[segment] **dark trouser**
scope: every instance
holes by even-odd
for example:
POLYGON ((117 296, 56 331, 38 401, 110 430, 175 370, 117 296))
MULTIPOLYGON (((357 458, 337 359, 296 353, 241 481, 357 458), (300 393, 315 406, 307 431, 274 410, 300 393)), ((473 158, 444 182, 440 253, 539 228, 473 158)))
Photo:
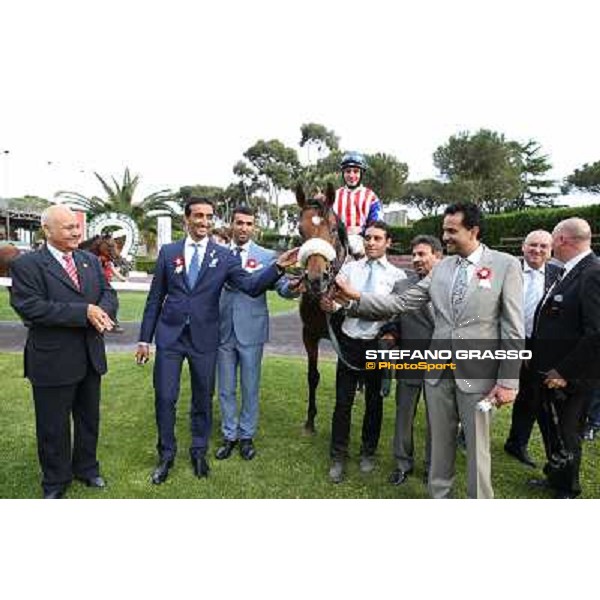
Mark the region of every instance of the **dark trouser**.
MULTIPOLYGON (((421 380, 415 385, 415 380, 398 379, 396 390, 396 407, 395 430, 393 446, 398 468, 405 472, 413 472, 414 464, 413 426, 419 398, 421 393, 425 394, 424 386, 421 380)), ((427 427, 424 466, 425 472, 429 471, 431 460, 431 436, 428 413, 426 408, 427 427)))
POLYGON ((212 400, 211 393, 214 388, 214 382, 217 352, 200 353, 195 350, 192 344, 188 327, 186 327, 176 342, 168 348, 157 348, 154 372, 155 406, 158 435, 157 450, 162 460, 171 460, 175 457, 177 449, 175 430, 177 401, 179 396, 181 371, 183 360, 187 359, 191 375, 191 388, 192 392, 190 416, 191 428, 191 438, 190 456, 195 458, 206 453, 212 425, 212 400))
POLYGON ((585 410, 589 395, 586 391, 579 390, 568 393, 557 392, 539 387, 540 402, 542 407, 540 426, 545 433, 544 438, 547 442, 546 451, 549 461, 544 470, 552 486, 560 490, 578 495, 581 491, 579 476, 581 457, 581 436, 585 420, 585 410), (572 460, 568 468, 559 474, 551 473, 550 464, 554 456, 562 453, 572 455, 572 460))
POLYGON ((99 465, 96 456, 99 427, 100 377, 96 372, 88 370, 86 377, 74 385, 51 387, 33 386, 38 454, 43 476, 42 485, 46 492, 57 490, 69 485, 73 477, 90 478, 99 475, 99 465), (73 446, 71 442, 71 417, 73 421, 73 446))
MULTIPOLYGON (((356 392, 357 382, 362 376, 365 386, 365 410, 363 420, 361 453, 367 455, 374 454, 378 445, 382 422, 383 400, 381 394, 381 370, 356 371, 350 368, 338 359, 336 374, 336 402, 332 422, 331 458, 343 459, 347 456, 351 422, 352 407, 356 392)), ((365 361, 365 350, 373 347, 373 341, 353 340, 340 332, 339 341, 343 353, 344 359, 352 365, 364 367, 365 361)))
POLYGON ((595 429, 600 429, 600 388, 596 388, 591 390, 589 394, 588 404, 586 413, 587 421, 587 425, 595 429))
MULTIPOLYGON (((519 377, 519 390, 517 396, 513 405, 511 427, 506 443, 516 449, 526 449, 530 439, 534 424, 537 419, 546 447, 549 441, 545 438, 546 433, 541 424, 540 409, 541 411, 539 396, 536 392, 535 387, 536 383, 529 368, 524 363, 521 367, 519 377)), ((530 343, 527 339, 525 347, 530 348, 530 343)))

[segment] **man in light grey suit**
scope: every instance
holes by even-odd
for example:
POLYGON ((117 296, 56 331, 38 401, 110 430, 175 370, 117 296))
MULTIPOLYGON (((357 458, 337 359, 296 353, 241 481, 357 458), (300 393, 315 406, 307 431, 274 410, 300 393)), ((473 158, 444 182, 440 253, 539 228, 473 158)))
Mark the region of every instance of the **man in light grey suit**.
MULTIPOLYGON (((396 371, 397 380, 396 393, 396 414, 393 447, 396 467, 389 476, 389 482, 393 485, 402 485, 414 468, 414 455, 413 426, 419 397, 424 390, 423 372, 416 371, 406 378, 402 371, 396 371)), ((396 344, 399 349, 411 350, 416 349, 423 350, 429 348, 435 322, 434 312, 431 303, 427 303, 419 310, 400 314, 398 318, 384 325, 380 331, 381 338, 396 344)), ((415 272, 406 279, 397 283, 392 292, 400 293, 430 274, 433 268, 442 258, 443 250, 439 239, 429 235, 418 235, 411 241, 412 263, 415 272)), ((431 457, 431 438, 428 423, 424 465, 424 479, 427 483, 431 457)))
MULTIPOLYGON (((523 289, 521 268, 517 258, 490 249, 479 242, 483 218, 478 207, 470 202, 449 205, 444 213, 443 238, 451 255, 440 262, 431 275, 400 295, 359 294, 341 278, 337 280, 341 297, 352 300, 348 308, 351 313, 367 318, 379 319, 410 310, 417 310, 430 300, 436 316, 431 348, 451 349, 455 358, 456 351, 481 348, 483 343, 486 350, 522 348, 524 344, 523 289)), ((426 401, 430 420, 432 441, 429 492, 433 498, 446 498, 451 496, 455 472, 456 434, 459 419, 464 428, 467 448, 467 493, 470 498, 491 498, 490 413, 480 410, 478 403, 487 397, 496 407, 514 401, 517 392, 519 361, 474 360, 454 358, 455 370, 445 369, 433 372, 426 377, 426 401)))
MULTIPOLYGON (((263 348, 269 334, 269 317, 265 293, 254 298, 227 284, 221 293, 219 311, 219 342, 217 362, 219 399, 221 411, 221 423, 223 442, 214 456, 219 460, 228 459, 239 440, 240 456, 247 461, 253 459, 256 453, 253 441, 258 423, 261 367, 263 348), (239 411, 236 396, 238 366, 240 371, 241 403, 239 411)), ((232 234, 231 251, 239 256, 243 268, 251 274, 269 266, 276 258, 274 252, 252 242, 255 220, 254 213, 247 207, 241 206, 234 209, 231 227, 232 234)), ((275 288, 283 297, 290 297, 288 279, 284 277, 276 282, 275 288)))

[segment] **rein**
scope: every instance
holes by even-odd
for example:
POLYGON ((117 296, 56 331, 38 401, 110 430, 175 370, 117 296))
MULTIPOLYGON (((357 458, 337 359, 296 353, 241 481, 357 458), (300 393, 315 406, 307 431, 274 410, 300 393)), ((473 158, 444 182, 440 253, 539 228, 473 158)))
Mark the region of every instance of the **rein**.
MULTIPOLYGON (((319 238, 312 238, 303 243, 299 253, 299 262, 304 268, 311 255, 319 254, 327 260, 326 274, 329 282, 326 291, 320 295, 326 295, 330 293, 333 285, 335 285, 335 278, 350 255, 348 243, 348 235, 345 225, 334 212, 336 220, 336 226, 329 231, 339 242, 343 251, 340 258, 333 245, 319 238)), ((332 324, 330 313, 324 312, 330 341, 340 361, 349 369, 355 371, 366 371, 365 368, 352 365, 344 358, 342 350, 332 324)), ((310 208, 317 208, 321 214, 320 218, 327 219, 332 211, 326 208, 319 202, 306 207, 310 208)), ((303 278, 308 275, 305 269, 303 278)))

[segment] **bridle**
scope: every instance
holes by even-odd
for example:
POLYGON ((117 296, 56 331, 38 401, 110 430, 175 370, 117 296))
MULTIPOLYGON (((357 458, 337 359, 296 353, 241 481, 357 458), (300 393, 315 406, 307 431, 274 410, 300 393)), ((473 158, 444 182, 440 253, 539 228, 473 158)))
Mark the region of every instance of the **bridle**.
MULTIPOLYGON (((298 259, 303 268, 302 281, 304 282, 306 291, 314 300, 318 300, 323 296, 330 294, 335 283, 335 279, 349 255, 348 238, 345 224, 333 210, 318 199, 312 199, 302 208, 302 216, 308 209, 317 210, 318 214, 312 217, 324 220, 330 224, 330 216, 334 216, 333 222, 330 226, 328 231, 331 239, 337 239, 339 243, 340 253, 327 241, 320 238, 310 238, 304 241, 299 251, 298 259), (322 279, 326 284, 325 289, 316 291, 308 277, 309 273, 307 267, 308 259, 315 254, 319 254, 326 260, 327 264, 326 268, 322 275, 322 279)), ((342 350, 331 322, 331 315, 326 312, 325 317, 330 341, 340 361, 348 368, 354 371, 365 371, 364 368, 353 365, 344 358, 342 350)), ((303 240, 305 239, 300 227, 300 233, 303 240)))
POLYGON ((318 211, 312 218, 315 225, 320 224, 314 220, 324 221, 330 225, 328 231, 330 239, 337 240, 339 244, 337 248, 329 242, 321 238, 305 238, 300 227, 300 232, 303 242, 299 252, 299 261, 303 269, 302 280, 308 293, 317 299, 330 292, 337 276, 348 255, 347 233, 344 223, 333 210, 318 199, 312 199, 302 208, 302 215, 308 210, 314 210, 318 211), (326 266, 321 278, 326 285, 325 289, 315 291, 309 276, 307 265, 309 258, 316 254, 321 255, 326 260, 326 266))

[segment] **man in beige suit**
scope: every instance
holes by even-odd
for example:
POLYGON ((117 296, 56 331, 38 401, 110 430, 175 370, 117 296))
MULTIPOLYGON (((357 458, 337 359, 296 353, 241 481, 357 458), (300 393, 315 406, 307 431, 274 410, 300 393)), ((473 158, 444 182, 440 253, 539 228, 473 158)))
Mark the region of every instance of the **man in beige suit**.
MULTIPOLYGON (((434 268, 431 275, 401 294, 380 295, 355 292, 341 277, 337 280, 341 298, 352 300, 347 307, 349 313, 365 318, 379 319, 419 308, 430 300, 434 310, 435 323, 431 348, 450 349, 455 357, 458 350, 487 349, 521 349, 524 345, 523 288, 521 268, 517 259, 507 254, 492 250, 480 243, 482 216, 478 206, 468 203, 459 203, 446 207, 443 224, 443 240, 452 256, 447 257, 434 268)), ((519 361, 455 359, 456 370, 445 369, 434 371, 425 378, 427 407, 430 420, 432 442, 429 492, 434 499, 451 497, 455 471, 456 435, 459 419, 465 430, 467 450, 467 493, 470 498, 492 498, 490 444, 490 413, 480 410, 479 401, 489 399, 496 407, 513 402, 517 392, 519 361)))

